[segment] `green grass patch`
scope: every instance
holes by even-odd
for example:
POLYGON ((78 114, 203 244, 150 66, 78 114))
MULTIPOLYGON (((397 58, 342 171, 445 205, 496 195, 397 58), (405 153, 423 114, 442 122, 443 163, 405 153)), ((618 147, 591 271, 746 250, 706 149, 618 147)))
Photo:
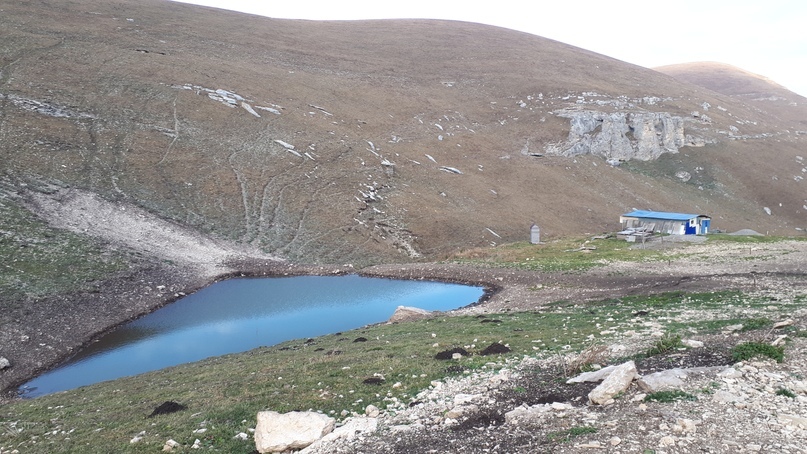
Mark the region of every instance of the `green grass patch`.
POLYGON ((761 342, 747 342, 736 345, 732 350, 732 361, 737 362, 744 361, 756 358, 768 358, 776 360, 778 362, 782 362, 784 358, 784 347, 778 346, 773 346, 769 344, 761 342))
POLYGON ((670 391, 661 391, 647 394, 644 399, 644 401, 651 402, 670 403, 678 401, 693 401, 697 400, 697 397, 684 391, 676 390, 672 390, 670 391))
POLYGON ((402 324, 373 326, 337 335, 322 336, 309 343, 299 340, 244 353, 224 356, 29 400, 12 402, 0 408, 0 421, 24 421, 28 428, 14 437, 13 443, 26 453, 82 452, 87 454, 112 452, 121 453, 159 452, 166 440, 171 438, 187 446, 199 437, 204 447, 230 453, 250 453, 255 443, 232 439, 235 435, 254 427, 256 412, 264 410, 284 412, 299 410, 317 410, 338 418, 343 411, 361 413, 371 403, 382 409, 397 408, 396 402, 406 405, 432 381, 492 367, 488 363, 543 352, 550 355, 568 345, 573 349, 583 349, 587 336, 596 330, 581 315, 567 319, 565 314, 543 314, 535 312, 494 314, 501 323, 481 323, 482 319, 473 316, 445 317, 402 324), (146 419, 152 410, 166 401, 175 401, 189 408, 185 411, 146 419), (463 347, 472 354, 459 360, 442 361, 433 358, 437 353, 453 347, 463 347), (508 344, 513 352, 501 355, 480 356, 479 352, 498 340, 508 344), (384 383, 372 385, 364 384, 364 379, 381 375, 384 383), (141 431, 147 431, 143 440, 134 444, 128 442, 141 431), (368 342, 353 343, 357 337, 366 337, 368 342), (202 434, 192 433, 203 426, 208 430, 202 434))
POLYGON ((549 242, 545 244, 535 245, 528 242, 512 243, 493 248, 477 248, 458 254, 452 261, 481 265, 505 267, 546 272, 572 272, 581 271, 618 261, 653 261, 666 260, 672 256, 664 252, 648 249, 630 249, 630 243, 612 238, 591 240, 583 238, 569 238, 549 242))
POLYGON ((577 437, 584 435, 596 433, 597 429, 595 427, 587 426, 576 426, 566 430, 550 432, 546 435, 549 441, 557 443, 566 443, 577 437))
POLYGON ((796 394, 789 390, 785 388, 779 388, 775 393, 776 395, 783 396, 791 398, 796 398, 796 394))

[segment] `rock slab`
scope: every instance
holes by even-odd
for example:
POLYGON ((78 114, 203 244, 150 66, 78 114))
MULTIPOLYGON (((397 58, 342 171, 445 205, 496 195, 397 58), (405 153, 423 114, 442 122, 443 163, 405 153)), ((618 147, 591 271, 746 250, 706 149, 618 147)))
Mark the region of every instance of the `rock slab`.
POLYGON ((257 424, 254 437, 257 451, 261 454, 303 449, 333 431, 335 422, 333 418, 314 412, 292 412, 283 414, 272 411, 262 411, 257 414, 257 424))
POLYGON ((603 380, 601 384, 591 391, 588 396, 591 403, 602 405, 610 403, 615 395, 626 390, 637 376, 637 370, 634 361, 629 361, 618 366, 603 380))

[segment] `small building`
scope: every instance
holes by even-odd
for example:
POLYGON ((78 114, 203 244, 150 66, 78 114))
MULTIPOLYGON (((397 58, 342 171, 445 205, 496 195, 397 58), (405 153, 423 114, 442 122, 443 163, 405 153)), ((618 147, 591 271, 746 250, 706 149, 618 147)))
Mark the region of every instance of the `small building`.
POLYGON ((704 235, 709 232, 711 217, 704 215, 640 210, 635 210, 619 217, 623 230, 632 229, 640 229, 652 232, 656 232, 677 235, 704 235))

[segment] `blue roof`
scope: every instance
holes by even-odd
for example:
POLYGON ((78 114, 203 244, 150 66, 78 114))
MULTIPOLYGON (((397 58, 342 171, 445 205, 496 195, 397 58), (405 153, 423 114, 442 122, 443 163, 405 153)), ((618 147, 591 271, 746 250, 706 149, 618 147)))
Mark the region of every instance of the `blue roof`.
POLYGON ((635 210, 622 216, 626 217, 630 217, 652 219, 672 220, 679 221, 685 221, 704 215, 667 212, 663 212, 642 210, 635 210))

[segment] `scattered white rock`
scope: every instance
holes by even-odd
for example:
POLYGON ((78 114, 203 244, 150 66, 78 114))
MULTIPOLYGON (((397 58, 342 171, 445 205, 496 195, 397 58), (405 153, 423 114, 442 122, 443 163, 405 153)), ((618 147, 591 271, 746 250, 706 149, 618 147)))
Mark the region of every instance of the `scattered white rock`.
POLYGON ((792 326, 794 324, 794 320, 792 319, 788 319, 781 321, 774 324, 772 328, 776 329, 788 326, 792 326))
POLYGON ((450 173, 459 174, 464 174, 458 169, 453 167, 445 166, 440 166, 439 169, 446 172, 450 173))
POLYGON ((343 440, 350 441, 362 434, 368 434, 377 431, 378 427, 378 418, 357 417, 347 418, 344 424, 317 440, 307 447, 299 452, 299 454, 306 454, 316 452, 333 452, 333 449, 326 449, 329 444, 343 440))
POLYGON ((146 431, 142 431, 139 433, 134 437, 130 440, 130 444, 131 442, 132 444, 140 442, 145 436, 146 435, 146 431))
POLYGON ((807 417, 800 416, 794 415, 780 414, 778 416, 778 420, 781 424, 789 426, 795 428, 803 429, 803 430, 807 429, 807 417))
POLYGON ((174 448, 181 447, 180 443, 179 443, 172 439, 168 439, 165 443, 162 450, 164 452, 172 452, 174 448))
POLYGON ((368 417, 372 418, 376 418, 379 416, 380 412, 379 408, 374 405, 368 405, 365 409, 365 413, 368 417))
POLYGON ((3 370, 11 367, 11 363, 8 359, 4 357, 0 357, 0 370, 3 370))

